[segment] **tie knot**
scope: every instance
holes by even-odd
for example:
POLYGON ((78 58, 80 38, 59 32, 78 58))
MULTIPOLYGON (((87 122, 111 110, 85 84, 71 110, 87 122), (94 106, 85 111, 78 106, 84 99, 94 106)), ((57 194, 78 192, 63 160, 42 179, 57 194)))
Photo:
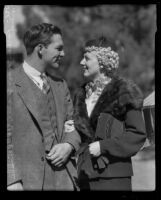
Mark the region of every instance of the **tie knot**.
POLYGON ((46 77, 45 73, 41 73, 40 76, 42 80, 46 79, 47 81, 47 75, 46 77))
POLYGON ((44 94, 47 94, 50 88, 50 86, 46 75, 44 74, 46 73, 41 73, 41 75, 40 76, 43 81, 43 85, 42 90, 44 94))

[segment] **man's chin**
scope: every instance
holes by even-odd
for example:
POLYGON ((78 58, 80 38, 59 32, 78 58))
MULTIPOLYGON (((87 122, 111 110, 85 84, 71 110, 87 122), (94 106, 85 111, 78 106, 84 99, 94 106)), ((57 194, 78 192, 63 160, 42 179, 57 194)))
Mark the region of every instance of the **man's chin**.
POLYGON ((49 65, 51 66, 49 67, 55 68, 53 69, 58 69, 60 65, 58 64, 60 63, 53 63, 49 65))
POLYGON ((50 70, 48 71, 53 70, 54 70, 58 71, 59 69, 59 64, 57 63, 49 63, 47 66, 47 70, 50 70))

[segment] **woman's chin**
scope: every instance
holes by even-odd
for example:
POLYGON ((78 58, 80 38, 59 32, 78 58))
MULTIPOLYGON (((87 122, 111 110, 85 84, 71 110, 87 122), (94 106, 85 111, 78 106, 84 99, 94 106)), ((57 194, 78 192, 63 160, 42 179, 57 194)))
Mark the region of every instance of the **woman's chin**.
POLYGON ((85 80, 90 81, 94 80, 93 79, 91 75, 87 74, 84 73, 84 76, 85 80))
POLYGON ((90 77, 90 75, 86 70, 83 75, 85 75, 83 76, 87 78, 90 77))

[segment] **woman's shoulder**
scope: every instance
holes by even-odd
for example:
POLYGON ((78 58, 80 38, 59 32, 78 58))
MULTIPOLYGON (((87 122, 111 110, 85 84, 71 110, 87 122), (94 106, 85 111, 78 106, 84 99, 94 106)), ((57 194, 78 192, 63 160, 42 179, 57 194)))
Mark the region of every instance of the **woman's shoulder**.
POLYGON ((119 103, 121 105, 130 104, 135 108, 141 108, 143 104, 143 95, 140 89, 135 82, 129 79, 119 76, 118 76, 114 78, 114 84, 115 88, 117 88, 119 103))
POLYGON ((116 76, 115 78, 114 76, 114 81, 115 85, 118 85, 119 91, 120 92, 124 91, 128 91, 132 93, 135 93, 142 96, 142 93, 139 87, 135 82, 130 79, 128 79, 124 77, 120 76, 116 76))

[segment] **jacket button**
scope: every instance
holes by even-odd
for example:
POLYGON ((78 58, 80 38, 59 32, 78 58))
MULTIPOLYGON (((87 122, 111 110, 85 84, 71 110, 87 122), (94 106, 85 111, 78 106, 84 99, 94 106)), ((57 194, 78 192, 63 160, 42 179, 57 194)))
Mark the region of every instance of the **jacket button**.
POLYGON ((51 138, 54 139, 54 135, 52 135, 51 138))
POLYGON ((94 164, 94 168, 96 169, 97 168, 97 164, 94 164))
POLYGON ((41 160, 42 161, 44 161, 44 157, 42 155, 41 160))

